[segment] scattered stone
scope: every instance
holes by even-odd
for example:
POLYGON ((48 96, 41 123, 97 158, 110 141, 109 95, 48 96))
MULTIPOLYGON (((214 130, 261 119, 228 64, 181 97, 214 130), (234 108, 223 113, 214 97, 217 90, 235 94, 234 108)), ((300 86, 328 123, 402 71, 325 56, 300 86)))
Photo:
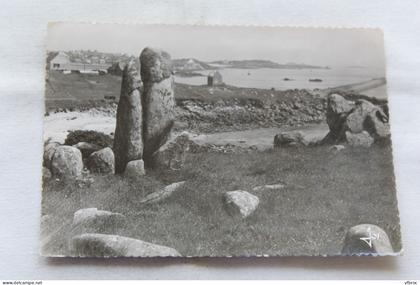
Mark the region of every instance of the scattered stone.
POLYGON ((126 167, 125 169, 124 176, 128 178, 134 179, 140 176, 141 176, 145 175, 145 171, 144 164, 143 160, 139 159, 141 160, 135 160, 128 162, 126 167))
POLYGON ((259 202, 259 198, 258 197, 247 192, 242 190, 238 190, 236 191, 232 191, 224 193, 224 200, 226 208, 229 214, 233 216, 240 215, 244 218, 248 216, 254 212, 258 206, 259 202))
POLYGON ((159 202, 167 198, 173 194, 175 192, 182 186, 185 184, 185 181, 183 181, 179 182, 173 183, 158 191, 152 193, 148 195, 139 202, 142 204, 150 204, 159 202))
POLYGON ((371 137, 367 131, 362 131, 361 133, 357 133, 355 134, 351 132, 347 131, 346 132, 345 134, 347 143, 351 146, 358 147, 358 146, 365 147, 369 147, 374 143, 374 139, 371 137))
POLYGON ((70 146, 63 145, 58 147, 57 146, 52 158, 51 169, 52 175, 60 179, 74 179, 80 176, 83 168, 83 164, 81 152, 77 148, 70 146))
POLYGON ((308 145, 308 143, 305 139, 301 131, 290 131, 286 132, 283 132, 274 136, 274 147, 289 146, 304 146, 308 145))
POLYGON ((280 190, 284 188, 286 186, 283 184, 271 184, 273 185, 269 185, 257 186, 252 189, 253 191, 258 192, 268 190, 280 190))
POLYGON ((89 233, 91 234, 84 234, 73 237, 72 242, 72 251, 75 256, 104 257, 169 257, 167 256, 176 257, 182 256, 179 252, 172 248, 151 243, 146 242, 136 239, 115 235, 95 234, 89 233))
POLYGON ((51 179, 52 175, 50 170, 48 168, 44 167, 43 166, 42 173, 42 178, 46 180, 51 179))
POLYGON ((119 213, 115 213, 108 211, 101 210, 97 210, 97 208, 84 208, 86 209, 81 209, 75 212, 74 215, 72 229, 72 235, 83 233, 115 233, 119 229, 124 228, 126 221, 126 217, 119 213))
POLYGON ((87 159, 92 153, 101 149, 101 147, 97 145, 90 143, 84 142, 80 142, 78 143, 73 145, 73 147, 75 147, 79 149, 81 151, 83 160, 84 159, 87 159))
POLYGON ((115 160, 114 158, 114 154, 111 148, 108 147, 92 153, 89 157, 87 165, 89 170, 94 173, 101 173, 105 174, 109 173, 113 173, 115 172, 115 168, 114 164, 115 160))
POLYGON ((331 151, 335 152, 339 152, 345 149, 345 146, 343 145, 337 144, 339 145, 334 145, 329 148, 331 151))
POLYGON ((388 255, 394 253, 391 243, 388 236, 384 230, 379 227, 375 225, 369 224, 360 224, 349 229, 346 236, 345 240, 345 244, 342 250, 342 253, 348 255, 365 254, 369 254, 388 255))
POLYGON ((170 136, 171 130, 174 124, 175 114, 174 83, 172 73, 172 64, 170 55, 166 52, 149 48, 145 48, 140 55, 141 69, 141 76, 144 86, 144 92, 142 98, 144 117, 143 136, 144 146, 144 150, 143 154, 147 166, 154 152, 164 145, 170 136))
POLYGON ((143 132, 142 134, 143 121, 142 106, 140 89, 141 87, 141 82, 137 71, 133 62, 131 63, 124 68, 121 89, 121 93, 118 105, 116 119, 116 125, 113 148, 115 155, 115 173, 123 173, 128 162, 134 160, 138 160, 142 159, 143 153, 143 132))
POLYGON ((61 145, 60 144, 56 142, 53 142, 49 143, 44 146, 43 161, 43 166, 44 166, 49 169, 51 169, 51 166, 52 158, 57 147, 61 145))
POLYGON ((180 170, 184 166, 186 155, 190 148, 192 141, 188 132, 183 132, 176 137, 171 139, 161 147, 153 154, 152 159, 153 167, 162 166, 174 170, 180 170))

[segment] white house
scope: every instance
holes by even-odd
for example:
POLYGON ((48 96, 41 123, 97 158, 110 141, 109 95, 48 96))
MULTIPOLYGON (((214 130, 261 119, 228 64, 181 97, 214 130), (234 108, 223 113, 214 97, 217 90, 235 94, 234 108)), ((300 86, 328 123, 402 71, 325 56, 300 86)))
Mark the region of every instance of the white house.
POLYGON ((53 70, 62 70, 66 69, 66 66, 70 63, 70 59, 68 55, 65 53, 60 51, 50 62, 50 69, 53 70))

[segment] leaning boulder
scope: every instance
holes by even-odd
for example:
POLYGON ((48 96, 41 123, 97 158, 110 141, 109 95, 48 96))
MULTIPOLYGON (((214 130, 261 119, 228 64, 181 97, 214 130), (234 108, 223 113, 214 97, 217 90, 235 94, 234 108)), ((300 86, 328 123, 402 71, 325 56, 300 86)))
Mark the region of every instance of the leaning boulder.
POLYGON ((154 192, 148 195, 140 201, 140 204, 151 204, 159 202, 167 198, 177 191, 180 187, 184 185, 185 181, 181 181, 183 182, 179 182, 173 183, 167 186, 161 190, 154 192))
POLYGON ((67 146, 63 145, 64 146, 58 146, 53 154, 51 166, 51 171, 53 176, 62 179, 74 179, 80 176, 83 168, 83 164, 81 152, 76 148, 71 146, 67 146))
POLYGON ((342 252, 343 254, 348 255, 372 254, 385 255, 393 254, 394 252, 390 241, 388 236, 384 230, 379 227, 375 225, 369 224, 360 224, 349 229, 344 242, 345 242, 342 252))
POLYGON ((345 137, 347 142, 350 146, 357 147, 369 147, 374 143, 374 139, 371 137, 367 131, 363 131, 359 133, 353 133, 349 131, 345 131, 345 137))
POLYGON ((182 132, 181 134, 169 140, 153 154, 151 161, 153 167, 162 167, 174 170, 180 170, 184 165, 187 153, 189 151, 192 141, 188 132, 182 132))
POLYGON ((140 55, 141 69, 141 76, 144 87, 144 92, 142 96, 142 100, 144 116, 143 124, 144 159, 147 166, 150 159, 154 152, 164 145, 170 136, 171 130, 174 124, 175 116, 174 107, 175 109, 174 88, 174 83, 172 73, 172 64, 170 55, 166 52, 149 48, 145 48, 140 55))
POLYGON ((72 242, 71 241, 73 255, 83 257, 178 257, 182 255, 179 252, 172 248, 164 246, 146 242, 136 239, 116 235, 94 234, 83 234, 73 237, 72 242))
POLYGON ((104 173, 102 174, 114 173, 115 169, 114 162, 115 164, 114 154, 111 148, 108 147, 92 153, 89 157, 88 161, 87 166, 90 171, 94 173, 104 173))
POLYGON ((288 132, 283 132, 274 136, 274 147, 291 146, 304 146, 308 145, 308 143, 305 139, 301 131, 286 131, 288 132))
POLYGON ((224 201, 226 209, 230 215, 234 216, 239 215, 244 218, 252 214, 257 208, 259 204, 259 199, 258 197, 247 192, 240 190, 235 191, 229 191, 224 194, 224 201))
POLYGON ((135 160, 128 162, 126 167, 125 168, 124 177, 131 178, 129 179, 134 179, 140 176, 141 176, 145 175, 145 171, 144 164, 143 160, 139 159, 141 160, 135 160))
POLYGON ((143 119, 141 97, 141 82, 137 71, 133 62, 131 63, 124 68, 121 87, 121 93, 118 105, 116 119, 116 125, 113 148, 115 156, 115 173, 123 173, 127 164, 129 161, 142 159, 143 153, 143 136, 142 132, 143 119))
POLYGON ((99 210, 96 208, 84 208, 86 209, 81 209, 75 212, 74 215, 72 227, 72 235, 83 233, 116 233, 120 229, 124 227, 126 223, 126 217, 119 213, 114 213, 109 211, 99 210))

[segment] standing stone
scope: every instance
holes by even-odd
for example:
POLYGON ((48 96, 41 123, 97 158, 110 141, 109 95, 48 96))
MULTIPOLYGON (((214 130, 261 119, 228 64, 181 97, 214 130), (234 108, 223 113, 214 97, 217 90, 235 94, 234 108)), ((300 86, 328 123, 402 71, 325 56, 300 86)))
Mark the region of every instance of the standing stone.
POLYGON ((160 148, 167 141, 174 123, 175 115, 174 109, 175 105, 174 92, 174 85, 172 73, 172 65, 170 55, 166 52, 149 48, 145 48, 140 55, 141 69, 141 76, 144 86, 144 92, 142 97, 143 109, 143 124, 144 158, 146 165, 148 165, 154 152, 160 148))
POLYGON ((350 228, 346 235, 345 242, 342 253, 346 255, 365 254, 389 255, 394 253, 394 251, 388 236, 384 230, 379 227, 375 225, 369 224, 361 224, 350 228))
POLYGON ((115 173, 123 173, 129 161, 134 160, 142 159, 143 149, 142 126, 143 124, 141 96, 141 82, 137 71, 135 67, 134 63, 130 63, 124 68, 122 80, 121 91, 116 118, 116 125, 113 148, 115 156, 115 173))
POLYGON ((62 179, 72 179, 76 178, 80 176, 83 168, 83 164, 81 152, 76 148, 71 146, 67 146, 63 145, 64 146, 58 146, 55 151, 52 158, 51 169, 53 176, 62 179))
POLYGON ((92 153, 89 157, 87 165, 89 170, 92 172, 97 173, 103 173, 105 174, 110 173, 114 173, 115 169, 114 163, 115 157, 114 159, 114 154, 111 148, 107 147, 92 153))

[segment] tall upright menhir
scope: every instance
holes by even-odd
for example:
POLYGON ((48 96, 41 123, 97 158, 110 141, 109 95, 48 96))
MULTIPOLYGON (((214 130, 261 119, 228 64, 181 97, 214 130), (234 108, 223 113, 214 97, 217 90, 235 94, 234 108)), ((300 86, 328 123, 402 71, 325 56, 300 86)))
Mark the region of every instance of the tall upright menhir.
POLYGON ((143 83, 144 90, 142 95, 143 113, 143 137, 144 147, 143 156, 146 166, 152 164, 151 160, 153 153, 161 147, 169 139, 174 122, 175 116, 174 109, 175 105, 174 92, 174 82, 172 74, 172 64, 170 56, 167 52, 149 48, 145 48, 140 55, 141 69, 141 76, 143 83))
POLYGON ((139 75, 135 67, 134 63, 131 62, 124 68, 123 72, 121 88, 121 93, 117 110, 115 135, 114 139, 115 169, 115 173, 123 173, 129 161, 142 159, 143 155, 143 145, 142 130, 143 122, 141 98, 141 83, 139 75))

